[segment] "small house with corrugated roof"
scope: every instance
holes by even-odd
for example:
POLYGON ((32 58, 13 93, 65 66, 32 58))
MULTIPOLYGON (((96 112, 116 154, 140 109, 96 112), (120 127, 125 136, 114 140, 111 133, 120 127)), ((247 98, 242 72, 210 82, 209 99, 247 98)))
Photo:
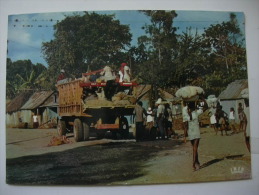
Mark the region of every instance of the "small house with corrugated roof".
POLYGON ((31 90, 26 91, 22 92, 18 95, 6 105, 6 126, 9 127, 18 127, 21 122, 22 118, 21 107, 26 103, 33 93, 34 92, 31 90))
POLYGON ((57 114, 58 100, 57 92, 51 91, 38 91, 33 94, 29 99, 21 108, 22 116, 23 114, 22 122, 27 123, 30 125, 33 123, 32 117, 35 113, 38 117, 39 126, 40 125, 53 121, 56 122, 56 120, 58 116, 57 114))
POLYGON ((224 111, 228 114, 229 114, 231 106, 232 107, 235 109, 235 116, 236 122, 239 122, 238 115, 238 106, 241 102, 244 108, 244 101, 241 95, 241 91, 246 88, 248 88, 248 80, 246 79, 242 79, 244 80, 237 80, 229 84, 225 90, 221 92, 221 93, 218 98, 219 99, 224 111))

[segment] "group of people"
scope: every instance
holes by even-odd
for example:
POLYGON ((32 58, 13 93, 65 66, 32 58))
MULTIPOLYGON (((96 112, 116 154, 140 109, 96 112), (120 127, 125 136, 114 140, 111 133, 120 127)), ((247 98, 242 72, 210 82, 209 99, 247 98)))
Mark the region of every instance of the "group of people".
POLYGON ((238 110, 239 128, 237 128, 236 119, 236 115, 235 110, 232 106, 230 109, 229 114, 223 111, 223 107, 222 106, 218 104, 217 107, 213 106, 211 107, 209 112, 210 118, 210 123, 211 125, 214 129, 216 133, 216 136, 218 131, 221 131, 221 135, 223 136, 223 131, 225 131, 225 134, 228 135, 227 131, 230 130, 232 130, 232 134, 236 134, 238 133, 246 130, 245 126, 246 122, 246 117, 244 109, 242 103, 239 103, 238 110))
POLYGON ((167 102, 165 105, 160 97, 155 103, 155 107, 153 110, 150 106, 147 111, 143 108, 143 103, 140 101, 138 101, 136 106, 134 110, 135 121, 136 125, 136 141, 141 141, 149 139, 154 139, 156 138, 164 140, 169 138, 174 132, 172 128, 173 127, 172 112, 172 111, 169 104, 167 102))
MULTIPOLYGON (((185 142, 188 135, 190 141, 192 145, 193 153, 193 170, 197 170, 200 168, 200 164, 198 156, 198 149, 200 138, 199 115, 204 111, 204 107, 197 107, 196 102, 184 102, 182 111, 184 128, 185 142)), ((216 135, 219 129, 223 136, 223 130, 225 130, 227 136, 228 125, 233 129, 233 133, 237 133, 235 118, 235 111, 233 107, 230 108, 230 112, 228 116, 223 110, 222 106, 218 104, 216 108, 212 107, 210 111, 212 114, 211 121, 215 127, 216 135)), ((245 142, 248 150, 250 153, 250 125, 249 104, 249 100, 244 98, 245 108, 243 108, 242 103, 239 103, 238 111, 238 115, 240 122, 239 128, 239 132, 244 130, 245 142)))
MULTIPOLYGON (((122 63, 119 70, 117 72, 113 70, 111 66, 106 65, 103 69, 91 72, 86 76, 83 79, 84 82, 95 82, 99 81, 102 82, 102 81, 106 82, 106 86, 104 88, 104 93, 107 100, 111 100, 112 97, 116 91, 116 89, 121 86, 119 86, 118 83, 123 82, 131 82, 131 72, 130 67, 126 64, 128 63, 122 63)), ((57 79, 57 83, 62 83, 63 80, 66 79, 66 75, 64 69, 61 69, 60 74, 57 79)))
POLYGON ((112 81, 121 82, 130 82, 131 80, 131 72, 130 67, 126 64, 128 63, 122 63, 119 70, 118 71, 114 70, 111 66, 107 65, 102 69, 89 73, 85 79, 85 82, 94 82, 101 81, 108 82, 112 81))

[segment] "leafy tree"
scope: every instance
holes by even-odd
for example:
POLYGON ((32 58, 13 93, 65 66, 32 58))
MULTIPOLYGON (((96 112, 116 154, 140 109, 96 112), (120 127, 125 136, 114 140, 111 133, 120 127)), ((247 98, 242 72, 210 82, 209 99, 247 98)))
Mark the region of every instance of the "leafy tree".
POLYGON ((130 46, 131 36, 129 32, 129 26, 120 24, 120 21, 114 19, 114 15, 102 15, 94 13, 85 12, 84 15, 78 15, 68 16, 63 20, 55 25, 54 29, 55 29, 54 39, 52 41, 43 43, 42 50, 45 58, 49 65, 49 73, 51 76, 54 84, 57 74, 57 70, 64 69, 70 74, 70 77, 78 77, 81 73, 86 71, 89 66, 91 70, 96 70, 102 68, 107 64, 119 64, 127 58, 126 49, 130 46))
POLYGON ((42 88, 40 81, 38 79, 41 74, 46 71, 46 67, 41 64, 34 65, 30 60, 20 60, 13 62, 8 57, 7 62, 7 71, 6 82, 7 80, 6 89, 6 95, 8 99, 11 99, 15 97, 17 93, 21 90, 26 90, 30 89, 33 90, 37 90, 42 88))
POLYGON ((210 50, 210 55, 207 57, 210 63, 208 69, 209 70, 205 80, 205 85, 207 86, 207 90, 217 95, 231 82, 238 79, 247 79, 247 73, 246 50, 245 48, 244 39, 239 26, 236 19, 236 15, 232 13, 228 22, 222 22, 221 24, 213 25, 206 29, 203 35, 204 41, 204 46, 210 50))
POLYGON ((207 63, 208 50, 203 47, 203 41, 202 36, 198 35, 197 30, 194 34, 191 28, 187 28, 186 31, 179 35, 178 36, 177 46, 174 52, 174 62, 176 65, 176 70, 174 76, 174 83, 179 87, 187 85, 197 85, 202 86, 202 79, 203 75, 206 75, 208 66, 207 63))
POLYGON ((145 30, 147 35, 139 38, 139 51, 143 53, 145 51, 147 55, 142 55, 142 60, 147 60, 138 65, 138 69, 140 70, 140 75, 145 82, 151 82, 153 86, 161 87, 165 87, 171 85, 172 79, 172 74, 174 70, 174 65, 172 62, 172 52, 176 44, 176 35, 175 33, 176 29, 173 25, 173 20, 177 15, 175 11, 168 11, 161 10, 157 11, 142 11, 145 15, 150 16, 151 24, 143 27, 145 30), (145 49, 142 47, 145 46, 145 49))
POLYGON ((246 63, 245 56, 244 42, 243 44, 244 39, 239 26, 237 22, 235 14, 230 14, 230 21, 215 25, 211 25, 209 28, 205 30, 204 35, 204 40, 209 48, 211 49, 211 57, 214 63, 214 64, 218 66, 214 69, 220 70, 224 69, 229 74, 236 74, 237 69, 243 69, 246 63))

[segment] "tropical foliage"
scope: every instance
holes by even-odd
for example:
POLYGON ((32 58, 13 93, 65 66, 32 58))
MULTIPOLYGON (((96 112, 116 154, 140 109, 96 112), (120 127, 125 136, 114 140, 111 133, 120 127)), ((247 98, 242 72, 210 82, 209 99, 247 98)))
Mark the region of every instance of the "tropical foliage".
POLYGON ((158 87, 167 89, 178 88, 187 85, 197 85, 205 89, 208 94, 213 94, 217 95, 231 82, 238 79, 247 79, 246 52, 244 40, 244 36, 241 32, 235 14, 230 14, 229 21, 211 25, 205 30, 203 34, 198 34, 196 29, 188 28, 183 32, 177 34, 177 30, 174 25, 174 20, 177 16, 177 11, 157 11, 140 11, 150 19, 150 23, 143 26, 146 34, 138 38, 138 45, 131 45, 131 35, 129 26, 121 24, 119 20, 116 20, 114 15, 103 15, 92 12, 86 12, 82 15, 76 14, 72 16, 68 16, 63 20, 56 24, 54 28, 55 32, 53 40, 42 43, 42 50, 44 57, 48 64, 47 68, 40 64, 33 65, 30 60, 26 60, 13 62, 9 59, 7 61, 7 97, 13 97, 20 89, 55 89, 55 82, 60 70, 65 69, 69 77, 80 77, 82 72, 101 69, 105 65, 111 65, 118 69, 121 62, 127 62, 130 66, 134 76, 139 83, 148 84, 152 84, 154 92, 158 87))

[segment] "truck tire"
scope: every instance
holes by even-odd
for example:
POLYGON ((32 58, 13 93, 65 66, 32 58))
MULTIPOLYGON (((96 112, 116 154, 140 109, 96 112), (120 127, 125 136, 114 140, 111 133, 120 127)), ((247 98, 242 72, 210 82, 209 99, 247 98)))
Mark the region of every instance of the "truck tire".
POLYGON ((75 141, 78 142, 83 140, 83 128, 81 120, 77 118, 77 119, 74 120, 73 130, 74 136, 75 141))
POLYGON ((57 131, 58 131, 58 135, 61 136, 66 135, 66 124, 64 120, 58 120, 57 131))
POLYGON ((119 127, 120 128, 119 131, 120 134, 122 139, 128 139, 129 137, 129 126, 128 121, 126 117, 121 117, 119 127))
POLYGON ((89 125, 85 122, 83 122, 83 140, 89 140, 90 132, 90 130, 89 125))

